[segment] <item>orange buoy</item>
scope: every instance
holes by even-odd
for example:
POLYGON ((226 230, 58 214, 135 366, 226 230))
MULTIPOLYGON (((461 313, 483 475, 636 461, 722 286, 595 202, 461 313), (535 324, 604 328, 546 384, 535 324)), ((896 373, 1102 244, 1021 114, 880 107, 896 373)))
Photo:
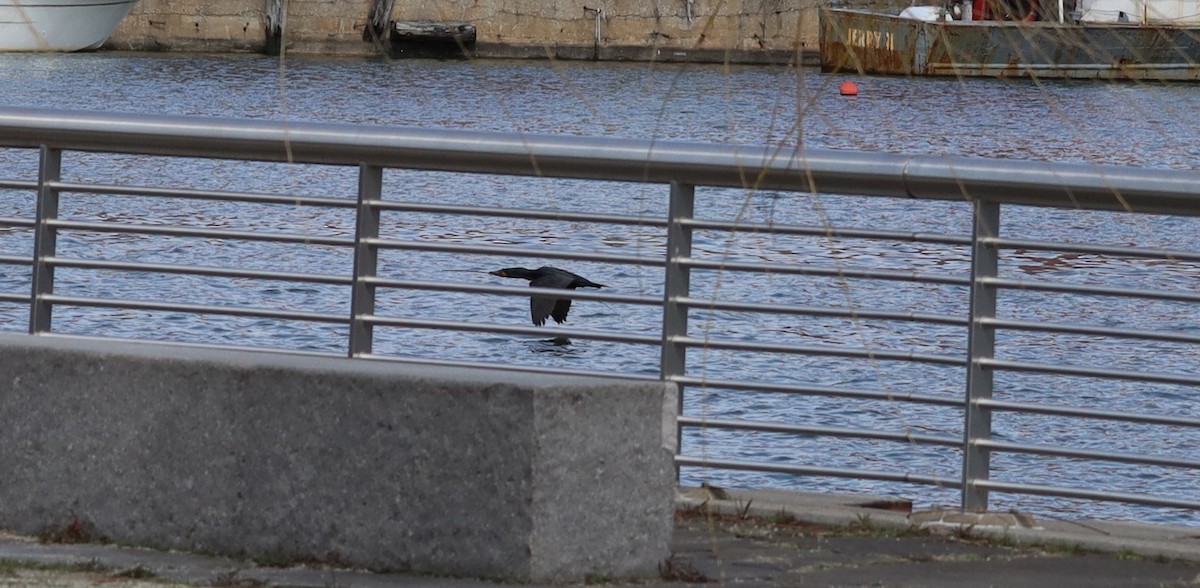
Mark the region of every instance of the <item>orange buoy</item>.
POLYGON ((840 89, 840 94, 844 96, 858 96, 858 87, 855 83, 850 81, 846 81, 841 84, 840 89))

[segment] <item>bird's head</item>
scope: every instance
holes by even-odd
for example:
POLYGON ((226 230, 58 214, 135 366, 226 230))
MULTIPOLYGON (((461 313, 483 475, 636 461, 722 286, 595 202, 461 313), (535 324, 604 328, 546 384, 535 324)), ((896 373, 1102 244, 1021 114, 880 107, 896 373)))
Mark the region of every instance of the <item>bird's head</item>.
POLYGON ((533 275, 535 272, 526 268, 516 267, 512 268, 506 268, 490 272, 491 275, 508 278, 516 278, 533 279, 533 275))

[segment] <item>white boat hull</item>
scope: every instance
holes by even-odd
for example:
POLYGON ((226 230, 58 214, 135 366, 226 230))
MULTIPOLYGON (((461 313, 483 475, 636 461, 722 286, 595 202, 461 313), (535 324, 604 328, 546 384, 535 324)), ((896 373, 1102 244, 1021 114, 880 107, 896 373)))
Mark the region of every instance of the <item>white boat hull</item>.
POLYGON ((0 51, 74 51, 97 48, 109 37, 120 22, 132 9, 138 0, 0 0, 0 51))

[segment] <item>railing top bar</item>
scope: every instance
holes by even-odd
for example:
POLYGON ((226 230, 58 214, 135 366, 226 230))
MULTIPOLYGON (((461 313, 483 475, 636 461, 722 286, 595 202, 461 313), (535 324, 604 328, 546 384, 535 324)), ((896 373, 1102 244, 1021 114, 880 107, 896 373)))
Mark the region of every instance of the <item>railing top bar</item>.
POLYGON ((1197 172, 1097 165, 806 149, 798 147, 737 146, 622 139, 550 136, 443 129, 426 129, 306 122, 251 120, 13 108, 1 108, 0 113, 0 147, 35 147, 46 145, 60 149, 343 165, 370 164, 384 167, 656 183, 680 181, 695 185, 826 192, 965 201, 979 198, 1014 204, 1200 215, 1195 187, 1200 181, 1197 172))
POLYGON ((31 190, 37 189, 37 183, 30 181, 4 180, 0 180, 0 189, 31 190))

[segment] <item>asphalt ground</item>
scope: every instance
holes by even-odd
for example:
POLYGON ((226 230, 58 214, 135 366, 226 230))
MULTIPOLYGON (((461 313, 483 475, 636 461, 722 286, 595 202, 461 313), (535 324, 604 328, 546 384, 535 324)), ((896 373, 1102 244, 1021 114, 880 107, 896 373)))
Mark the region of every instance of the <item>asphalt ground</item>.
MULTIPOLYGON (((592 577, 588 584, 628 587, 678 587, 682 586, 944 588, 960 587, 1097 588, 1200 586, 1200 528, 1099 521, 1048 521, 1006 513, 959 520, 960 512, 906 513, 900 503, 856 497, 764 492, 743 493, 695 491, 681 496, 672 556, 661 565, 659 577, 634 581, 592 577)), ((301 566, 283 568, 218 557, 89 543, 47 543, 34 538, 0 534, 0 587, 83 587, 144 588, 185 585, 206 586, 402 587, 473 588, 513 585, 480 579, 373 573, 365 571, 301 566)))

